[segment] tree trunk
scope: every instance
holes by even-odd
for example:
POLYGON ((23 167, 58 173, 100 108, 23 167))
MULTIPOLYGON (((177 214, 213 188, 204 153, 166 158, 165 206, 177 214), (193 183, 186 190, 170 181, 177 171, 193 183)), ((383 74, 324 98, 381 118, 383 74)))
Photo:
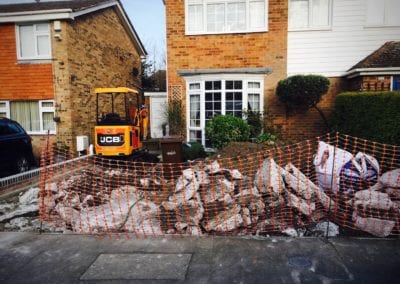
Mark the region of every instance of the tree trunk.
POLYGON ((327 130, 329 130, 329 124, 327 119, 325 115, 322 110, 318 107, 316 106, 318 105, 314 105, 313 108, 315 108, 317 110, 321 117, 324 122, 325 126, 326 126, 327 130))

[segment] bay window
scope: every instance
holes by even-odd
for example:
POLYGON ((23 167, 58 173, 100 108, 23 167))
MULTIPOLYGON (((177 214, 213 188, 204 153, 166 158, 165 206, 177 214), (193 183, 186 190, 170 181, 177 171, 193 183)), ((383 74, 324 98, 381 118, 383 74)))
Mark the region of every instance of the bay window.
POLYGON ((46 134, 49 130, 51 134, 55 134, 55 124, 53 120, 55 111, 54 104, 54 100, 42 100, 40 101, 0 101, 0 117, 6 117, 16 121, 20 123, 23 128, 30 134, 46 134))
POLYGON ((326 29, 330 28, 331 24, 331 7, 332 5, 331 0, 289 0, 289 30, 303 30, 322 29, 326 29))
POLYGON ((245 111, 249 110, 262 112, 263 108, 263 79, 259 77, 249 77, 243 80, 243 76, 239 76, 235 77, 227 76, 222 79, 211 76, 205 78, 204 77, 197 79, 193 78, 187 79, 187 122, 188 140, 191 142, 198 142, 208 147, 210 146, 205 131, 206 125, 214 116, 223 115, 230 115, 243 118, 245 111))
POLYGON ((17 55, 18 59, 24 60, 47 59, 51 59, 50 29, 48 23, 38 23, 34 24, 25 24, 17 25, 17 55))
POLYGON ((204 34, 227 33, 256 32, 267 31, 268 7, 268 0, 185 0, 186 34, 204 34))

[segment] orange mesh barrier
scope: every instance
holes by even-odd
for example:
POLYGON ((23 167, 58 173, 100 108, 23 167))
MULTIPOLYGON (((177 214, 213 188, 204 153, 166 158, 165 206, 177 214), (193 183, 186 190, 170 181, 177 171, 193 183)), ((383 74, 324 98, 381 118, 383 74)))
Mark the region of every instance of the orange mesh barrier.
POLYGON ((299 235, 311 235, 322 229, 317 225, 324 221, 331 226, 339 226, 341 234, 385 237, 390 236, 399 236, 400 228, 400 152, 398 146, 387 145, 338 134, 331 134, 315 139, 245 156, 225 159, 209 159, 177 164, 156 164, 108 159, 97 156, 72 157, 70 153, 59 151, 47 145, 42 161, 44 169, 41 178, 41 197, 40 216, 42 221, 56 231, 71 231, 84 234, 107 235, 124 234, 135 237, 163 236, 168 234, 179 235, 256 235, 279 234, 294 230, 299 235))

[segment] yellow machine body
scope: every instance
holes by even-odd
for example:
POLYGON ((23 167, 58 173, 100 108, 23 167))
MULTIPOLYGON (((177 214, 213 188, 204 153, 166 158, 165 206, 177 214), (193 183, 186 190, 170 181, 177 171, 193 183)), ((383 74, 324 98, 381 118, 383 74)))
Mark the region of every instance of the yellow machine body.
POLYGON ((97 124, 94 129, 94 137, 95 151, 97 155, 108 156, 130 156, 134 151, 142 148, 143 132, 147 133, 142 129, 147 123, 147 111, 145 107, 140 108, 138 107, 127 106, 127 95, 132 93, 138 95, 138 91, 128 88, 99 88, 94 90, 96 94, 97 124), (103 116, 100 118, 99 114, 99 96, 104 94, 107 96, 110 95, 112 99, 112 112, 105 114, 102 109, 103 116), (114 112, 116 108, 114 105, 114 96, 119 95, 120 94, 125 95, 124 100, 125 104, 124 108, 126 117, 122 118, 119 114, 114 112))

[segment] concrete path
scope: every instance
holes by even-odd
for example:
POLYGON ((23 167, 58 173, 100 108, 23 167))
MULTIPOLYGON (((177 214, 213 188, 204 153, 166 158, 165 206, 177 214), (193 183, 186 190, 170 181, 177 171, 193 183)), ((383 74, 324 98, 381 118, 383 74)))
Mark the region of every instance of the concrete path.
POLYGON ((11 233, 1 232, 0 237, 0 283, 186 283, 370 283, 394 283, 400 280, 400 239, 382 239, 335 238, 329 239, 272 237, 258 240, 252 239, 220 237, 194 238, 171 237, 156 239, 98 238, 89 236, 23 233, 11 233))

